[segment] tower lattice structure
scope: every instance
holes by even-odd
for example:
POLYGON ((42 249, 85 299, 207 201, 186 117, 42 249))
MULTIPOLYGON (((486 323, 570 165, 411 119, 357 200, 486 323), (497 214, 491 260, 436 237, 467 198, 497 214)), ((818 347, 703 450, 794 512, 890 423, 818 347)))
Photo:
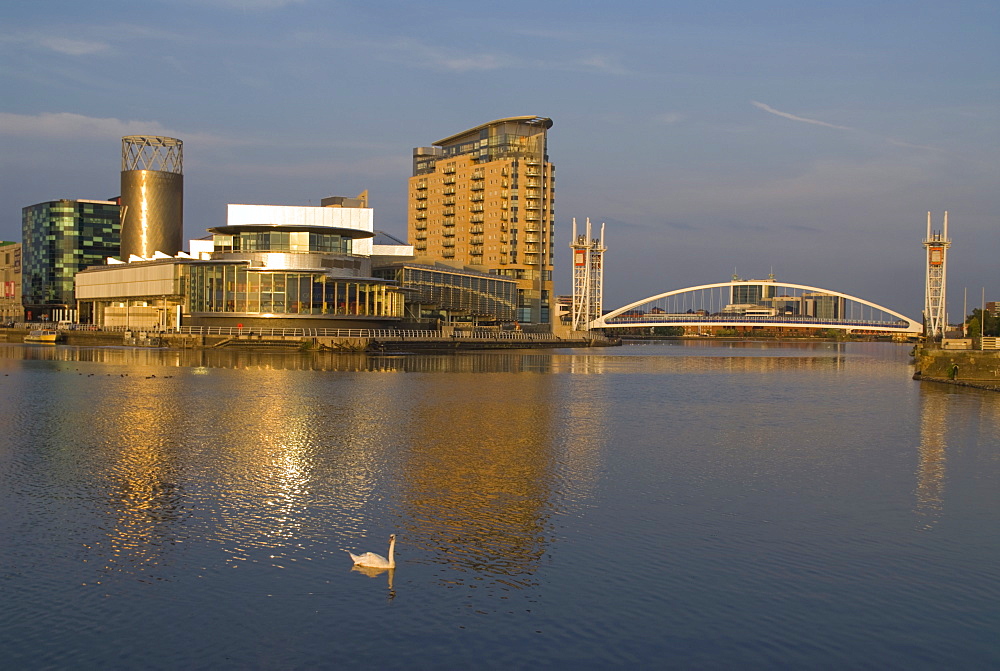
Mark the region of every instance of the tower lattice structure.
POLYGON ((601 224, 600 238, 593 238, 591 223, 588 217, 582 234, 577 235, 577 221, 573 219, 573 237, 570 246, 573 251, 573 283, 572 328, 577 331, 587 331, 591 323, 602 315, 603 307, 603 256, 606 249, 604 242, 604 224, 601 224))
POLYGON ((924 318, 925 324, 925 336, 932 339, 941 338, 944 334, 947 319, 945 299, 946 291, 947 251, 951 244, 948 234, 948 214, 946 210, 943 220, 943 230, 932 232, 931 213, 927 213, 927 235, 923 242, 926 250, 926 273, 924 318))

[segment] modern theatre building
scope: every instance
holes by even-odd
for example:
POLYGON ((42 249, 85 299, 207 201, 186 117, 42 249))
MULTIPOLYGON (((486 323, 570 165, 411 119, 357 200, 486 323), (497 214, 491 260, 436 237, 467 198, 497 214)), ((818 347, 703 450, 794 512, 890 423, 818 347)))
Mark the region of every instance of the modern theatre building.
POLYGON ((126 263, 109 259, 109 265, 87 269, 76 275, 76 294, 82 320, 105 326, 121 325, 142 328, 172 328, 178 326, 218 326, 324 328, 374 328, 403 318, 403 295, 394 282, 372 276, 371 255, 387 253, 373 247, 373 212, 369 207, 315 206, 228 205, 227 225, 209 229, 211 239, 191 241, 190 254, 180 253, 175 256, 160 253, 126 263))

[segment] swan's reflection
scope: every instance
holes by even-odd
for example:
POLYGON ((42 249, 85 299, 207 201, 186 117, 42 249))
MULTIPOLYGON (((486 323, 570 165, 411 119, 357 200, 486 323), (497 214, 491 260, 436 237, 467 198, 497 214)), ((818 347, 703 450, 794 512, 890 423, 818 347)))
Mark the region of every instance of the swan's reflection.
POLYGON ((387 582, 388 594, 387 599, 392 600, 396 595, 394 589, 394 568, 376 567, 354 565, 351 570, 357 572, 361 573, 371 578, 375 578, 383 573, 387 573, 387 582))

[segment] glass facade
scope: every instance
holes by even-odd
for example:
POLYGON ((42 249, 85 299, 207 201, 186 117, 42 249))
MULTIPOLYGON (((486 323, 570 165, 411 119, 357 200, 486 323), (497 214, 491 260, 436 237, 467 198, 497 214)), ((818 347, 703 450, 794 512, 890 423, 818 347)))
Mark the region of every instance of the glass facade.
POLYGON ((121 229, 119 204, 107 201, 59 200, 36 204, 22 209, 23 260, 22 293, 25 307, 38 313, 45 313, 45 306, 75 306, 74 289, 74 275, 89 266, 102 265, 106 257, 119 257, 121 229))
POLYGON ((383 283, 363 279, 334 279, 318 273, 250 270, 245 264, 221 263, 192 264, 189 273, 189 308, 192 313, 222 313, 252 315, 332 315, 400 318, 403 313, 403 299, 396 289, 383 283))
POLYGON ((277 230, 257 231, 249 230, 231 234, 216 233, 213 238, 215 252, 258 252, 262 251, 281 252, 307 252, 352 253, 352 239, 336 234, 305 231, 283 231, 277 230))
MULTIPOLYGON (((457 273, 437 269, 430 266, 407 265, 375 269, 374 274, 385 279, 394 280, 402 287, 413 290, 406 302, 419 305, 427 312, 444 311, 458 312, 503 322, 513 322, 517 317, 518 292, 516 282, 485 274, 457 273)), ((414 316, 425 317, 430 315, 424 314, 414 316)))

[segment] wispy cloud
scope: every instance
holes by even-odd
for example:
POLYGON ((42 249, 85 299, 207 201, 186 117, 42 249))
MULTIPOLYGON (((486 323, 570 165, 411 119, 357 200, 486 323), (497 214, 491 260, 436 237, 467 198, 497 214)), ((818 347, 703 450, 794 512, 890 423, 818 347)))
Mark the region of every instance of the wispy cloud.
POLYGON ((426 68, 456 72, 486 71, 519 65, 519 60, 503 54, 476 52, 465 53, 419 42, 411 39, 401 39, 387 45, 380 45, 385 52, 392 53, 395 60, 426 68))
POLYGON ((202 133, 183 132, 167 128, 158 121, 138 121, 90 117, 73 113, 62 112, 27 115, 7 113, 0 113, 0 134, 8 136, 49 140, 96 140, 100 141, 117 140, 128 135, 156 135, 180 138, 185 141, 196 142, 202 146, 234 145, 247 144, 248 140, 240 140, 202 133))
POLYGON ((287 6, 300 4, 304 4, 307 0, 198 0, 198 4, 203 4, 212 5, 223 8, 262 11, 281 9, 287 6))
POLYGON ((799 116, 778 110, 764 103, 756 101, 751 101, 751 104, 760 109, 774 115, 798 122, 816 125, 841 130, 853 130, 852 128, 845 126, 838 125, 814 119, 799 116))
POLYGON ((113 118, 97 118, 71 113, 43 113, 36 115, 24 115, 8 113, 0 113, 0 133, 7 135, 53 139, 61 139, 87 137, 103 138, 136 134, 148 134, 159 135, 167 133, 159 122, 140 121, 125 121, 113 118))
POLYGON ((616 58, 600 55, 594 55, 580 59, 578 62, 581 67, 586 70, 595 71, 615 75, 624 75, 629 74, 629 71, 618 63, 616 58))
POLYGON ((932 146, 910 143, 892 138, 887 138, 886 142, 895 146, 933 151, 941 151, 940 149, 932 146))
MULTIPOLYGON (((819 120, 799 116, 778 110, 764 103, 757 101, 751 101, 751 104, 759 109, 784 118, 798 122, 811 124, 841 130, 848 130, 852 131, 863 132, 851 127, 834 124, 819 120)), ((881 140, 888 144, 898 147, 928 151, 942 151, 935 147, 907 142, 890 137, 886 137, 882 136, 881 140)), ((879 137, 881 136, 868 132, 864 134, 874 137, 879 137)))
POLYGON ((663 113, 653 117, 653 121, 660 124, 668 125, 672 125, 683 121, 685 117, 681 114, 677 113, 663 113))
POLYGON ((60 37, 46 36, 39 39, 37 43, 46 48, 66 55, 75 56, 89 55, 108 51, 112 48, 108 43, 84 40, 71 39, 60 37))

